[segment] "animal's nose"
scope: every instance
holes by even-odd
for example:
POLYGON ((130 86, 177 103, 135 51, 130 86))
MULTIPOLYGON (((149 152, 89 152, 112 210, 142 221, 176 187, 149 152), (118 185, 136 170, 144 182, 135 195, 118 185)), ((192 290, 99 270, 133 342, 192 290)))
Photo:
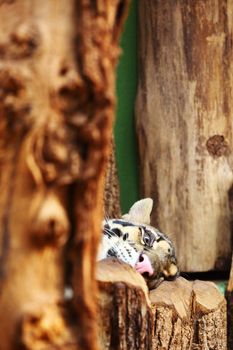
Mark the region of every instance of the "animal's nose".
POLYGON ((147 273, 149 274, 149 276, 153 275, 154 271, 151 264, 150 260, 147 255, 143 254, 140 257, 139 261, 135 266, 136 271, 140 273, 140 274, 147 273))

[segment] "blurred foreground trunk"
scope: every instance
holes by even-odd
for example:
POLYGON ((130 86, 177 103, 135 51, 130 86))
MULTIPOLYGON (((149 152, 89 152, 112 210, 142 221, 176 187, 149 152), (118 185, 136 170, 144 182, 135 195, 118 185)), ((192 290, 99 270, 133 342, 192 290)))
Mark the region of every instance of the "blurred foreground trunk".
POLYGON ((17 2, 0 1, 0 189, 1 193, 0 204, 0 350, 26 349, 30 350, 57 349, 97 349, 96 312, 95 255, 99 238, 103 204, 103 175, 110 147, 115 99, 114 95, 115 67, 119 52, 118 41, 128 0, 68 1, 22 0, 17 2), (64 284, 71 284, 75 295, 68 303, 64 298, 64 284), (71 266, 69 279, 66 272, 68 260, 71 266))

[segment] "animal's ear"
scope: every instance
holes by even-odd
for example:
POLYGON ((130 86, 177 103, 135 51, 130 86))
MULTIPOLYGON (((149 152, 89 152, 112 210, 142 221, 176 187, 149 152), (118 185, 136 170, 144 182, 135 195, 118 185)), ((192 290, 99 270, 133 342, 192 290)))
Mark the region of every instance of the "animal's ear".
POLYGON ((123 219, 128 220, 139 223, 146 224, 150 224, 150 217, 153 205, 153 200, 150 198, 145 198, 134 203, 132 207, 130 208, 129 213, 122 216, 123 219))

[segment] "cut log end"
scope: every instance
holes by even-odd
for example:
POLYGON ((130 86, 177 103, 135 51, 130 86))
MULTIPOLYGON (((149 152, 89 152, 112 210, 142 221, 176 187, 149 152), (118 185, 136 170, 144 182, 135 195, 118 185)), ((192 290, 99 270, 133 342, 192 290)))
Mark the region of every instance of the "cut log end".
POLYGON ((150 296, 155 322, 155 331, 153 341, 153 348, 156 349, 202 349, 226 349, 226 302, 223 295, 220 293, 214 283, 202 281, 188 281, 181 277, 172 282, 163 282, 157 289, 150 292, 150 296))
POLYGON ((165 281, 156 289, 151 291, 148 298, 148 289, 143 278, 129 266, 114 259, 106 259, 98 263, 97 272, 97 277, 99 288, 99 336, 101 349, 154 349, 164 350, 193 349, 216 349, 221 350, 226 349, 226 302, 224 297, 218 290, 214 283, 202 281, 188 281, 181 277, 171 282, 165 281))

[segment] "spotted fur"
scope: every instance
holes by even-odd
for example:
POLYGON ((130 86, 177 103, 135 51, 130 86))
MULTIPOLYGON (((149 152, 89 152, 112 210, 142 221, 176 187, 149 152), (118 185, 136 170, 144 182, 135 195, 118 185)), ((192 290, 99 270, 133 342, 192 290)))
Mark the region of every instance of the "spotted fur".
POLYGON ((152 199, 147 198, 135 203, 130 210, 128 214, 119 219, 105 219, 103 223, 103 237, 101 245, 99 249, 98 260, 110 257, 115 257, 129 264, 137 270, 139 264, 142 257, 146 255, 150 262, 153 269, 153 274, 144 273, 143 276, 145 278, 150 289, 154 288, 164 279, 174 279, 178 274, 178 269, 174 246, 168 236, 157 229, 150 225, 150 216, 153 204, 152 199))

